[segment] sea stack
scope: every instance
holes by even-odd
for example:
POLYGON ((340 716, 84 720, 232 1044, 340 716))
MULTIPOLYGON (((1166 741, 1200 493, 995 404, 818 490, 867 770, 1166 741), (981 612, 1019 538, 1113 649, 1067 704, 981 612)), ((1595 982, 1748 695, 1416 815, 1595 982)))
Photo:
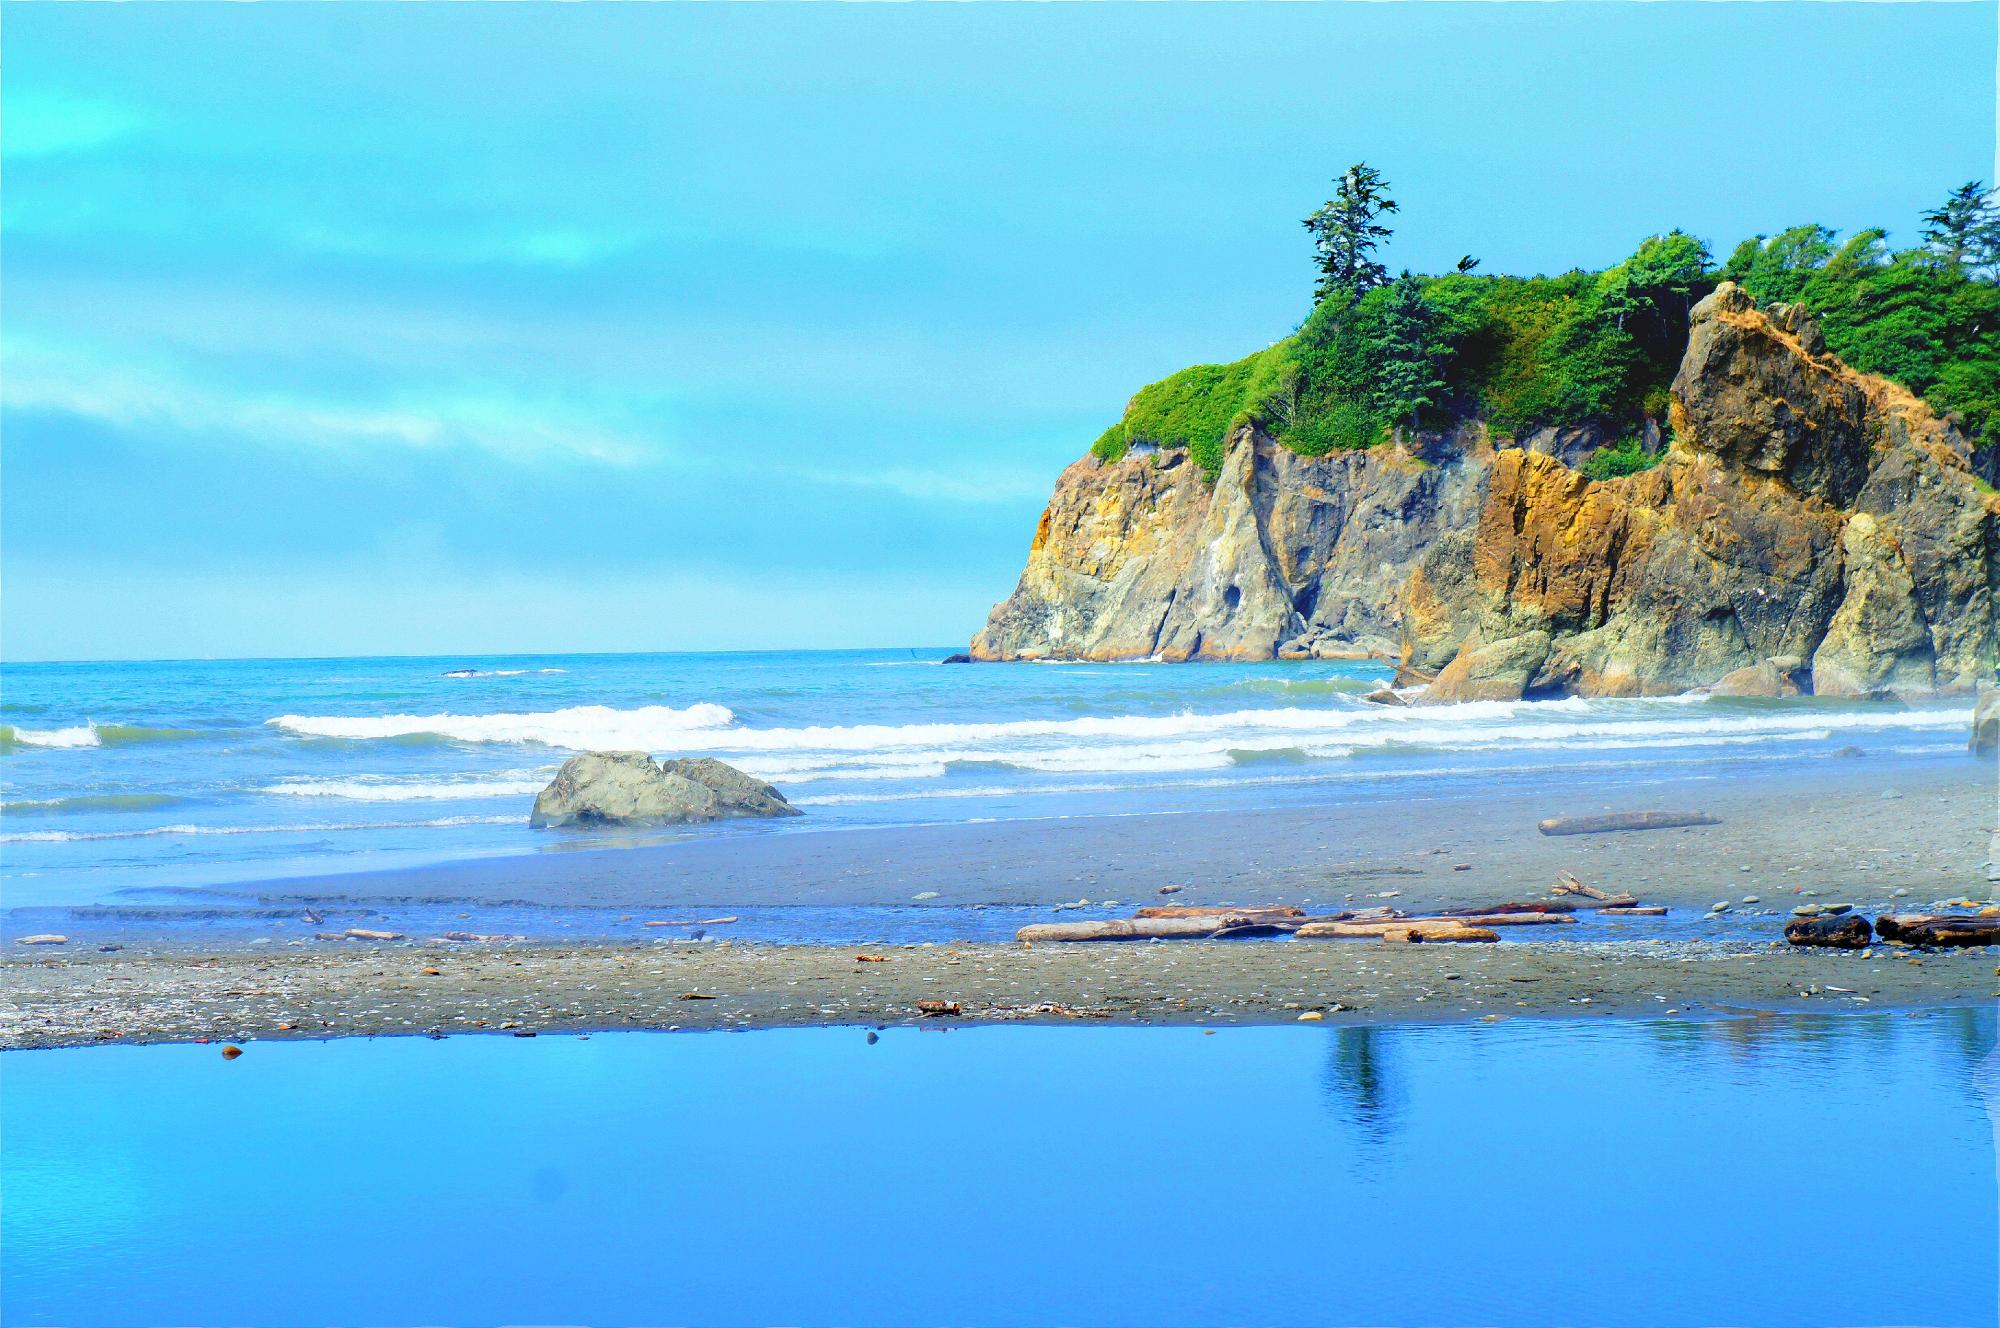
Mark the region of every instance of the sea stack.
POLYGON ((1436 678, 1423 701, 1666 694, 1725 682, 1724 692, 1783 696, 1797 690, 1844 696, 1971 691, 1995 656, 2000 497, 1974 473, 1972 444, 1956 425, 1897 383, 1857 372, 1828 351, 1818 325, 1798 306, 1763 307, 1726 281, 1693 307, 1657 460, 1637 473, 1594 479, 1579 462, 1578 426, 1508 439, 1471 414, 1439 432, 1403 433, 1366 448, 1303 457, 1249 422, 1228 432, 1215 474, 1130 451, 1112 461, 1089 455, 1065 471, 1040 521, 1020 583, 971 644, 981 659, 1296 659, 1382 652, 1436 678))

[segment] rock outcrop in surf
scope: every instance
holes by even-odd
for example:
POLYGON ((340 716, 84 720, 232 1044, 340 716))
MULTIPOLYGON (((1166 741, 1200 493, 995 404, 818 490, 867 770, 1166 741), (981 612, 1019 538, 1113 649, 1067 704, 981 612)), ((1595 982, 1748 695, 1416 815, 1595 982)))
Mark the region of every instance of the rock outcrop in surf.
POLYGON ((657 763, 644 751, 592 752, 568 759, 536 800, 529 823, 535 828, 682 824, 748 817, 792 816, 800 814, 775 788, 715 759, 673 759, 657 763))
POLYGON ((1668 413, 1672 431, 1658 465, 1621 478, 1588 479, 1560 429, 1501 447, 1481 421, 1313 459, 1291 453, 1252 425, 1233 431, 1212 485, 1176 451, 1081 459, 1064 473, 1038 527, 1021 581, 970 646, 977 659, 1259 659, 1381 654, 1434 681, 1430 700, 1661 694, 1731 679, 1731 690, 1849 695, 1970 689, 1993 668, 2000 561, 2000 497, 1974 473, 1970 441, 1910 391, 1854 370, 1829 353, 1815 321, 1797 306, 1762 308, 1728 281, 1695 306, 1668 413))

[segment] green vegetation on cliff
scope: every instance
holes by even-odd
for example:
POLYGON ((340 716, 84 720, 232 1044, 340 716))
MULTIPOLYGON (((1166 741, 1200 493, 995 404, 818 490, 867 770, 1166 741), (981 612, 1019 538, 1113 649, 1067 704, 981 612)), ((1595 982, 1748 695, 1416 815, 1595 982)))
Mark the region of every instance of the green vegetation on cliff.
POLYGON ((1735 280, 1762 303, 1801 302, 1821 320, 1830 348, 1857 369, 1895 379, 1962 418, 1975 441, 2000 445, 2000 210, 1977 181, 1928 215, 1919 248, 1891 252, 1881 230, 1866 230, 1841 243, 1824 227, 1806 226, 1743 242, 1718 270, 1705 243, 1679 230, 1648 238, 1623 262, 1604 270, 1531 277, 1476 274, 1469 255, 1449 274, 1390 278, 1372 253, 1390 231, 1379 219, 1398 209, 1381 174, 1359 163, 1340 178, 1336 198, 1307 218, 1319 271, 1314 308, 1293 336, 1233 364, 1195 366, 1141 390, 1091 451, 1113 461, 1137 441, 1186 450, 1208 475, 1217 472, 1228 432, 1250 422, 1304 456, 1371 446, 1405 431, 1445 428, 1460 420, 1482 419, 1498 438, 1518 438, 1544 426, 1589 426, 1623 441, 1601 448, 1584 466, 1595 479, 1632 473, 1658 460, 1638 444, 1645 422, 1664 432, 1669 385, 1684 351, 1691 307, 1723 278, 1735 280))

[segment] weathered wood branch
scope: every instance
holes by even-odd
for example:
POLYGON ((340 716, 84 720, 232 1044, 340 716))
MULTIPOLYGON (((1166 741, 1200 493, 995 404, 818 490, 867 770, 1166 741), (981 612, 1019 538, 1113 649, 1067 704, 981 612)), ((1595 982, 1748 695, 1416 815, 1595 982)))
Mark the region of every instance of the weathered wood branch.
POLYGON ((1792 919, 1785 923, 1783 930, 1784 937, 1791 945, 1854 949, 1866 948, 1871 942, 1872 934, 1868 919, 1852 914, 1833 916, 1817 916, 1792 919))
POLYGON ((1541 820, 1537 828, 1546 836, 1569 835, 1672 828, 1720 824, 1720 819, 1700 812, 1638 811, 1575 817, 1561 817, 1541 820))
POLYGON ((1974 946, 2000 943, 2000 918, 1968 915, 1940 915, 1897 914, 1878 917, 1874 926, 1882 939, 1910 944, 1942 946, 1974 946))

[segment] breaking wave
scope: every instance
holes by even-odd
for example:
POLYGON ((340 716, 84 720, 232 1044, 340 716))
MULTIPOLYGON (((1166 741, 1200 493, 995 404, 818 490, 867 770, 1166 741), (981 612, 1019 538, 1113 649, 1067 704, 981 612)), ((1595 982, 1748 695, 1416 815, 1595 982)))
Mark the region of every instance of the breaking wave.
MULTIPOLYGON (((370 740, 533 744, 570 750, 639 749, 657 753, 715 755, 771 781, 978 779, 989 771, 1016 770, 1055 774, 1155 774, 1335 760, 1390 751, 1618 750, 1811 742, 1850 732, 1963 729, 1971 716, 1964 708, 1805 707, 1746 710, 1686 696, 1660 699, 1476 702, 1444 707, 1389 707, 1330 697, 1327 705, 968 722, 760 727, 740 725, 727 707, 711 703, 624 709, 588 705, 549 712, 379 717, 284 716, 267 722, 294 736, 370 740)), ((521 771, 459 780, 289 780, 263 790, 278 795, 336 797, 370 801, 409 801, 526 794, 539 790, 538 772, 521 771)))
POLYGON ((101 724, 91 721, 81 725, 39 730, 0 724, 0 750, 28 747, 69 749, 127 745, 155 742, 182 741, 202 736, 198 730, 119 724, 101 724))
POLYGON ((481 778, 450 780, 400 780, 388 777, 308 778, 288 780, 259 788, 258 793, 277 796, 327 798, 368 802, 446 801, 533 795, 544 789, 549 776, 534 778, 481 778))
POLYGON ((685 745, 690 735, 728 727, 735 719, 729 708, 705 702, 686 707, 650 706, 623 711, 600 705, 541 712, 464 715, 315 716, 285 715, 266 721, 269 725, 298 736, 361 740, 429 737, 471 743, 528 743, 574 750, 636 749, 659 750, 685 745))
POLYGON ((198 837, 418 829, 481 825, 526 824, 526 815, 509 816, 458 816, 425 820, 349 823, 310 823, 242 826, 178 824, 123 831, 31 831, 0 834, 0 843, 69 842, 138 839, 172 836, 198 837))
POLYGON ((185 800, 174 795, 153 793, 84 795, 58 798, 22 800, 0 803, 0 815, 11 816, 31 815, 37 816, 154 810, 179 803, 185 800))

